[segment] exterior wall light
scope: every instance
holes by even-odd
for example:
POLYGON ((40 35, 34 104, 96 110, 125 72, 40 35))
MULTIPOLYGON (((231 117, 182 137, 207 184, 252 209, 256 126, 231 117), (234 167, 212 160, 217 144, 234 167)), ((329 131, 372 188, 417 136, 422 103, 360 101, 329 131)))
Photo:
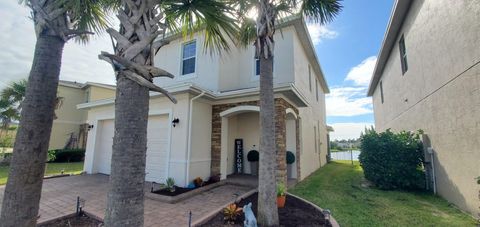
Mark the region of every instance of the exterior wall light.
POLYGON ((174 118, 172 121, 173 128, 174 126, 175 128, 178 123, 179 125, 180 120, 178 118, 174 118))

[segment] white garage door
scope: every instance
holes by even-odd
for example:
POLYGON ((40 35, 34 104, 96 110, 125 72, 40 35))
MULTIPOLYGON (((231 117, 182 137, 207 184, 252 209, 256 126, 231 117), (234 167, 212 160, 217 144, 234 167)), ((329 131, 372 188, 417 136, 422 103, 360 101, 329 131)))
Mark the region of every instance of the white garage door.
MULTIPOLYGON (((161 115, 157 116, 153 116, 149 117, 147 132, 147 145, 146 168, 146 181, 163 182, 166 180, 168 164, 168 154, 169 149, 168 145, 169 137, 169 124, 168 115, 161 115)), ((102 120, 104 121, 99 121, 97 135, 97 144, 95 152, 95 162, 96 168, 99 173, 110 174, 111 158, 114 130, 114 120, 102 120)))
POLYGON ((147 133, 148 137, 147 144, 146 169, 146 181, 152 181, 161 183, 165 182, 167 176, 168 160, 169 146, 168 148, 169 134, 169 124, 168 115, 162 115, 158 116, 151 116, 149 119, 147 133))

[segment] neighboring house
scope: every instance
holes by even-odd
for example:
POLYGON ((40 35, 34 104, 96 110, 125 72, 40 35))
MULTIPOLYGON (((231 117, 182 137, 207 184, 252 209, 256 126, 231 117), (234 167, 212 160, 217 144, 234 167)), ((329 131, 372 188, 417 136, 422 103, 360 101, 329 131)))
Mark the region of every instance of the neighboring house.
MULTIPOLYGON (((243 139, 243 173, 251 173, 250 166, 247 160, 248 151, 259 148, 259 70, 253 47, 233 49, 228 53, 210 55, 208 51, 203 51, 204 39, 202 34, 197 34, 187 40, 177 36, 169 37, 170 43, 161 49, 155 59, 155 65, 176 75, 175 79, 157 78, 155 83, 173 93, 178 100, 178 104, 172 104, 165 96, 153 92, 150 101, 146 171, 146 181, 164 182, 167 177, 173 177, 177 185, 185 186, 198 176, 204 179, 220 173, 222 180, 235 172, 235 139, 243 139)), ((296 17, 280 25, 275 37, 276 43, 274 65, 274 84, 276 115, 276 135, 278 168, 277 177, 285 179, 287 175, 291 178, 302 179, 326 163, 327 149, 327 128, 325 122, 325 94, 329 92, 304 21, 301 17, 296 17), (296 161, 291 172, 287 173, 285 155, 287 150, 296 154, 296 161)), ((110 173, 112 140, 114 133, 114 99, 86 103, 78 105, 79 109, 88 110, 88 123, 94 127, 88 134, 88 142, 84 168, 87 173, 110 173)))
POLYGON ((115 96, 115 86, 90 82, 82 83, 67 81, 59 81, 57 95, 60 99, 59 108, 55 111, 56 117, 53 124, 49 145, 49 149, 78 148, 85 148, 86 144, 86 138, 87 126, 86 122, 87 112, 84 110, 78 110, 76 106, 82 103, 101 100, 107 98, 111 98, 115 96))
POLYGON ((395 131, 406 130, 411 131, 424 130, 426 146, 430 147, 426 154, 426 166, 430 174, 429 185, 440 195, 464 210, 476 215, 480 212, 478 198, 479 187, 474 179, 480 175, 480 2, 465 0, 454 1, 440 0, 430 0, 420 1, 402 0, 396 2, 383 43, 369 88, 368 95, 373 97, 376 130, 383 131, 390 128, 395 131), (431 157, 428 151, 433 153, 433 167, 431 157))

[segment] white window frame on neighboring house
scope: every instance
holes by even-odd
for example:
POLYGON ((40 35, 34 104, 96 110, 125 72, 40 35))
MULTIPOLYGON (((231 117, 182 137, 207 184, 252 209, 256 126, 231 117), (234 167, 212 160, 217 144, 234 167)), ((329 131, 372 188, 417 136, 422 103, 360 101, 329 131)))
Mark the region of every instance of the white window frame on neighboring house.
POLYGON ((398 45, 399 43, 399 49, 401 61, 402 75, 404 75, 408 70, 408 65, 407 54, 405 40, 403 33, 400 39, 398 45))
POLYGON ((183 79, 193 77, 195 77, 197 70, 197 65, 198 67, 197 61, 198 57, 197 44, 197 40, 194 39, 187 42, 182 43, 181 52, 180 71, 179 76, 180 74, 179 78, 183 79), (185 74, 183 69, 184 65, 184 62, 192 59, 194 59, 194 67, 193 72, 186 73, 185 74), (184 57, 184 50, 187 45, 191 45, 189 44, 194 44, 195 46, 195 52, 193 55, 193 56, 184 57))
POLYGON ((384 101, 384 94, 383 87, 383 83, 381 80, 379 83, 380 88, 381 102, 383 105, 384 101))

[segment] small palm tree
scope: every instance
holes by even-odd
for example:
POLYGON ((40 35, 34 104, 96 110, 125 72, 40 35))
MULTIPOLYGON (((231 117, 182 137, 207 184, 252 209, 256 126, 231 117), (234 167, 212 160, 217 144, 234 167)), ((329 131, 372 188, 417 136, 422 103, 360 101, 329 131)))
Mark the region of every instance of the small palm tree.
POLYGON ((237 16, 241 23, 242 32, 239 38, 242 44, 247 45, 255 44, 256 57, 260 59, 260 124, 261 132, 260 143, 258 212, 258 223, 262 226, 278 226, 279 222, 278 213, 275 201, 276 193, 275 171, 276 167, 275 120, 273 82, 274 36, 277 22, 288 15, 301 14, 311 21, 324 24, 332 20, 340 12, 342 7, 339 0, 239 0, 232 3, 239 12, 237 16), (247 17, 248 13, 253 10, 257 12, 257 17, 255 22, 247 17))
POLYGON ((108 194, 105 221, 106 226, 143 226, 145 173, 147 141, 147 128, 149 105, 149 91, 155 91, 163 94, 176 104, 175 98, 165 90, 152 83, 154 77, 174 77, 171 73, 153 66, 155 54, 168 42, 164 40, 156 40, 159 35, 166 33, 168 28, 185 36, 204 28, 205 46, 219 51, 228 48, 228 37, 234 37, 237 30, 233 18, 229 13, 231 9, 223 1, 209 0, 167 0, 161 1, 139 0, 121 0, 122 6, 117 15, 121 22, 119 31, 108 27, 107 31, 116 42, 113 44, 115 53, 102 52, 99 58, 111 64, 116 74, 117 82, 115 109, 115 132, 113 141, 110 183, 108 194))
POLYGON ((17 120, 20 118, 21 104, 25 96, 25 93, 27 81, 25 80, 21 80, 17 82, 12 82, 8 87, 3 89, 0 93, 0 123, 1 121, 0 130, 0 138, 2 137, 3 131, 9 128, 10 124, 13 120, 17 120))
POLYGON ((115 4, 116 0, 19 0, 31 9, 31 17, 33 21, 37 39, 35 49, 34 57, 22 106, 19 128, 16 137, 8 180, 5 190, 2 206, 0 220, 1 226, 35 226, 38 212, 45 163, 53 120, 63 47, 68 40, 75 38, 80 41, 86 42, 91 31, 100 32, 108 25, 106 12, 110 10, 115 4))

